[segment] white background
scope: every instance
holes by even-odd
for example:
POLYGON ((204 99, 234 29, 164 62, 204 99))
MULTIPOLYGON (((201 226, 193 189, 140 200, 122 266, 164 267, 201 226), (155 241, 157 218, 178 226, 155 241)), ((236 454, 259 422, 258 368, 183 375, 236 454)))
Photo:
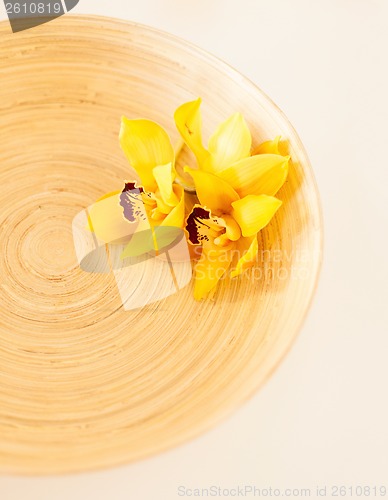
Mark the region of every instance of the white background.
MULTIPOLYGON (((178 498, 178 486, 205 488, 212 485, 227 487, 252 484, 260 488, 311 488, 314 499, 316 485, 388 485, 388 304, 387 233, 388 229, 387 190, 388 183, 387 138, 388 108, 388 0, 382 0, 129 0, 81 0, 74 12, 106 15, 138 21, 179 35, 219 56, 256 82, 283 110, 297 129, 310 156, 322 196, 325 220, 325 260, 318 293, 307 321, 293 349, 276 373, 256 397, 215 429, 192 442, 157 457, 132 465, 102 472, 53 478, 0 478, 0 500, 156 499, 171 500, 178 498)), ((5 18, 4 5, 0 15, 5 18)))

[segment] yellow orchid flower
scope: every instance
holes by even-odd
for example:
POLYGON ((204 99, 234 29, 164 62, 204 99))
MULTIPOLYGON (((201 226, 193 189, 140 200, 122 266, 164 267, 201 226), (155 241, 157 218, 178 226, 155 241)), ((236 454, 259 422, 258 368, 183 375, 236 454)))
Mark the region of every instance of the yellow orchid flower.
POLYGON ((237 277, 254 264, 258 251, 257 235, 270 221, 282 203, 275 195, 287 179, 290 158, 287 154, 286 145, 279 137, 263 143, 252 152, 252 137, 246 122, 240 113, 236 113, 220 124, 210 138, 206 148, 203 144, 202 133, 201 98, 181 105, 175 112, 174 119, 183 140, 195 155, 197 162, 197 168, 184 167, 184 171, 195 189, 195 194, 185 197, 182 178, 176 174, 174 149, 166 130, 151 120, 122 118, 119 140, 121 148, 139 178, 126 180, 123 190, 107 194, 90 210, 89 227, 102 241, 126 243, 126 225, 136 223, 136 233, 122 253, 123 258, 154 249, 162 248, 165 242, 176 237, 175 231, 185 228, 193 260, 197 260, 194 271, 194 296, 198 301, 210 293, 231 266, 231 277, 237 277))
POLYGON ((98 238, 107 243, 123 243, 130 240, 122 255, 123 259, 136 249, 140 249, 138 242, 134 246, 133 227, 128 227, 128 223, 136 223, 136 231, 140 234, 151 234, 154 238, 154 246, 157 251, 161 239, 159 230, 157 243, 154 227, 164 226, 164 233, 176 234, 167 230, 174 227, 183 229, 185 217, 185 211, 184 188, 174 183, 175 175, 175 154, 168 135, 162 127, 153 121, 140 119, 132 120, 123 117, 119 136, 120 144, 128 160, 140 178, 140 182, 134 180, 126 181, 122 191, 113 192, 103 196, 91 207, 89 217, 89 228, 95 233, 98 238))
MULTIPOLYGON (((164 227, 170 234, 173 227, 183 228, 185 215, 184 187, 174 183, 175 177, 175 154, 167 132, 159 125, 153 121, 141 119, 129 120, 123 116, 119 138, 121 147, 130 163, 140 178, 140 185, 135 181, 126 182, 120 197, 120 204, 123 209, 123 217, 130 222, 143 222, 150 227, 142 233, 150 235, 155 252, 160 248, 161 241, 160 234, 157 236, 156 227, 164 227)), ((144 246, 132 238, 122 254, 123 259, 133 253, 134 247, 138 250, 144 246)))
POLYGON ((185 103, 176 110, 174 117, 177 128, 186 144, 193 152, 196 157, 199 168, 213 173, 217 173, 224 168, 228 167, 237 161, 250 156, 252 141, 251 135, 247 125, 241 113, 235 113, 219 126, 209 140, 207 149, 203 146, 202 137, 202 119, 200 110, 201 100, 199 97, 197 100, 185 103))
POLYGON ((267 170, 267 178, 277 178, 279 169, 283 170, 283 174, 286 176, 289 157, 286 153, 286 145, 281 141, 279 136, 272 141, 267 141, 259 146, 251 155, 252 140, 251 134, 243 116, 239 113, 235 113, 219 126, 208 141, 208 149, 204 147, 202 137, 202 118, 200 109, 201 98, 185 103, 176 110, 174 117, 177 128, 183 140, 192 151, 197 159, 198 169, 219 175, 229 168, 227 181, 231 175, 240 175, 236 172, 244 169, 244 175, 252 178, 253 173, 260 177, 263 170, 267 170))
POLYGON ((131 222, 136 218, 136 210, 140 199, 144 203, 149 220, 152 225, 159 225, 183 227, 185 215, 184 190, 180 185, 174 184, 175 176, 175 154, 168 134, 160 125, 150 120, 140 119, 129 120, 123 116, 119 138, 121 147, 129 162, 139 176, 141 181, 139 187, 135 180, 126 183, 123 190, 120 203, 124 210, 124 217, 131 222))
POLYGON ((285 181, 284 166, 279 167, 275 172, 274 178, 269 180, 268 169, 262 166, 258 173, 245 163, 242 163, 242 175, 237 176, 234 170, 224 177, 199 170, 194 170, 186 167, 185 171, 192 176, 196 188, 199 204, 195 205, 187 219, 186 228, 189 242, 193 245, 202 245, 202 254, 195 267, 195 274, 194 297, 199 300, 206 296, 217 284, 230 266, 236 253, 238 258, 235 268, 231 273, 231 277, 236 277, 253 265, 258 252, 257 233, 267 225, 281 205, 281 201, 273 196, 280 188, 285 181), (254 181, 249 178, 249 172, 254 181))
POLYGON ((212 290, 234 260, 234 255, 239 255, 231 277, 237 276, 253 265, 258 252, 257 233, 266 226, 281 205, 281 201, 274 197, 287 178, 290 159, 279 136, 260 145, 251 156, 252 138, 248 127, 241 113, 235 113, 219 126, 209 139, 207 149, 203 144, 202 133, 201 98, 182 104, 176 111, 174 117, 177 128, 183 140, 195 155, 198 169, 184 168, 185 172, 190 173, 194 183, 199 203, 195 206, 187 219, 186 229, 189 236, 189 242, 194 245, 202 245, 202 253, 195 269, 195 298, 200 299, 212 290))

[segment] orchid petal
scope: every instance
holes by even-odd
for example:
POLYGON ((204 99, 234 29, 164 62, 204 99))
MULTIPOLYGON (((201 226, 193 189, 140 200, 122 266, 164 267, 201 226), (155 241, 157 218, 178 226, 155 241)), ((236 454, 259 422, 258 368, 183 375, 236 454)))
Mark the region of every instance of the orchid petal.
POLYGON ((188 147, 189 147, 196 157, 198 165, 202 165, 208 156, 209 155, 208 151, 204 148, 202 140, 202 119, 200 110, 201 100, 199 97, 197 100, 188 102, 178 107, 175 112, 174 117, 177 128, 188 147))
POLYGON ((235 268, 231 273, 231 277, 237 277, 246 270, 254 265, 258 252, 258 244, 257 237, 255 234, 253 237, 247 238, 242 238, 238 241, 237 246, 238 251, 241 256, 238 261, 235 268))
POLYGON ((184 189, 178 185, 174 185, 173 190, 174 194, 179 201, 162 222, 161 225, 166 226, 183 228, 185 219, 185 202, 184 189))
POLYGON ((221 220, 223 220, 225 223, 226 232, 225 233, 227 238, 232 241, 237 241, 241 236, 241 231, 240 227, 233 217, 229 215, 225 214, 223 214, 221 220))
POLYGON ((289 155, 289 145, 287 140, 282 140, 280 135, 271 140, 267 141, 261 144, 253 151, 252 155, 261 154, 276 154, 280 155, 285 156, 289 155))
POLYGON ((279 148, 279 143, 281 136, 279 135, 272 140, 266 141, 261 144, 255 149, 253 154, 255 155, 260 154, 274 154, 281 155, 279 148))
POLYGON ((122 208, 121 213, 124 218, 130 222, 137 222, 141 220, 147 221, 147 216, 146 207, 143 200, 144 190, 142 186, 137 187, 135 180, 131 182, 125 182, 124 188, 119 197, 119 203, 122 208))
POLYGON ((124 117, 121 122, 120 139, 120 144, 131 166, 135 169, 141 180, 143 185, 146 190, 154 191, 157 187, 153 174, 153 170, 156 166, 170 164, 175 164, 174 151, 167 133, 162 127, 153 121, 140 119, 130 120, 124 117))
POLYGON ((231 250, 217 249, 211 248, 207 249, 205 245, 200 258, 195 266, 194 281, 194 298, 199 301, 203 298, 214 288, 230 266, 232 255, 231 250))
POLYGON ((120 205, 120 191, 117 191, 108 193, 97 200, 88 210, 88 229, 94 233, 98 239, 106 243, 110 243, 127 237, 132 234, 133 230, 130 224, 123 216, 123 211, 120 205))
POLYGON ((218 127, 215 132, 210 138, 208 147, 210 155, 204 167, 205 170, 216 173, 228 167, 238 161, 249 156, 251 148, 252 142, 251 134, 247 125, 241 113, 235 113, 218 127))
POLYGON ((195 205, 187 219, 186 228, 188 235, 189 242, 194 245, 197 245, 211 242, 224 231, 225 223, 222 218, 220 218, 213 216, 210 210, 199 205, 195 205))
MULTIPOLYGON (((160 196, 156 196, 156 207, 153 208, 155 214, 159 214, 163 218, 168 214, 171 212, 171 206, 166 204, 160 196)), ((159 216, 155 218, 159 219, 159 216)))
POLYGON ((124 259, 128 257, 143 257, 149 254, 156 256, 167 249, 178 239, 180 240, 182 235, 182 229, 168 226, 158 226, 154 227, 150 227, 144 230, 135 232, 130 241, 121 254, 120 258, 124 259))
POLYGON ((238 223, 244 237, 252 236, 265 227, 270 221, 282 203, 280 200, 271 196, 263 195, 249 195, 232 203, 233 209, 231 214, 238 223))
POLYGON ((255 194, 265 194, 272 197, 279 190, 286 180, 288 173, 289 156, 284 157, 279 155, 271 154, 260 154, 242 160, 236 163, 229 168, 223 171, 218 174, 221 178, 234 188, 241 198, 248 195, 255 194))
POLYGON ((198 198, 201 204, 216 212, 225 213, 231 210, 231 203, 239 199, 239 196, 233 188, 224 180, 213 174, 199 170, 189 169, 187 166, 184 171, 190 173, 194 180, 198 198))
POLYGON ((172 165, 173 164, 169 163, 165 165, 160 165, 156 166, 153 170, 153 176, 157 184, 159 191, 161 197, 164 203, 169 206, 174 206, 178 203, 178 199, 175 194, 173 190, 173 185, 174 177, 172 165))
POLYGON ((129 257, 138 257, 143 256, 151 252, 154 253, 157 251, 155 239, 154 229, 150 226, 148 229, 140 231, 135 232, 132 237, 128 244, 121 253, 120 257, 122 260, 129 257))

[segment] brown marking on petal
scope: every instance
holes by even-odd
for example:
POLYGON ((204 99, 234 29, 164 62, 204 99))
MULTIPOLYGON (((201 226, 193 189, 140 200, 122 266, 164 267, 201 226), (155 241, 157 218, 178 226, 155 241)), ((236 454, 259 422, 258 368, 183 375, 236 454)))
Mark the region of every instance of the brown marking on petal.
POLYGON ((130 222, 134 222, 140 219, 146 220, 146 216, 144 206, 142 199, 142 193, 144 193, 144 190, 142 186, 137 187, 136 182, 126 182, 123 190, 120 196, 120 204, 124 210, 123 211, 124 218, 130 222))
POLYGON ((124 188, 122 192, 129 191, 133 190, 138 189, 140 193, 143 193, 144 191, 143 187, 141 186, 138 187, 136 181, 132 181, 130 182, 126 182, 124 188))
POLYGON ((189 241, 193 244, 202 244, 203 241, 209 241, 209 237, 201 232, 201 226, 205 226, 209 230, 209 226, 203 221, 209 220, 211 212, 205 208, 197 206, 198 207, 194 207, 187 219, 186 229, 189 235, 189 241))

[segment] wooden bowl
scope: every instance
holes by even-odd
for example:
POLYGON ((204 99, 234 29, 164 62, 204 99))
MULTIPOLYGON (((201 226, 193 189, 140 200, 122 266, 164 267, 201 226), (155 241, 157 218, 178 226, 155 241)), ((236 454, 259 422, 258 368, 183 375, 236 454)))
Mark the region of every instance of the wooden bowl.
POLYGON ((0 182, 2 191, 0 213, 0 470, 5 473, 34 474, 64 473, 112 466, 143 458, 183 442, 207 430, 252 396, 278 365, 298 333, 315 291, 321 261, 322 225, 319 198, 311 167, 299 138, 283 114, 257 87, 224 63, 181 40, 155 30, 127 22, 99 17, 66 16, 39 27, 12 35, 7 21, 0 24, 1 113, 0 182), (75 215, 108 191, 120 189, 130 170, 117 142, 121 115, 150 118, 162 124, 177 141, 172 112, 181 102, 202 96, 205 136, 233 112, 242 111, 251 129, 255 144, 280 134, 289 141, 293 162, 288 181, 278 195, 285 203, 273 221, 260 235, 261 263, 239 280, 223 280, 212 300, 194 302, 191 284, 175 295, 132 311, 124 310, 112 275, 82 272, 75 255, 71 225, 75 215))

